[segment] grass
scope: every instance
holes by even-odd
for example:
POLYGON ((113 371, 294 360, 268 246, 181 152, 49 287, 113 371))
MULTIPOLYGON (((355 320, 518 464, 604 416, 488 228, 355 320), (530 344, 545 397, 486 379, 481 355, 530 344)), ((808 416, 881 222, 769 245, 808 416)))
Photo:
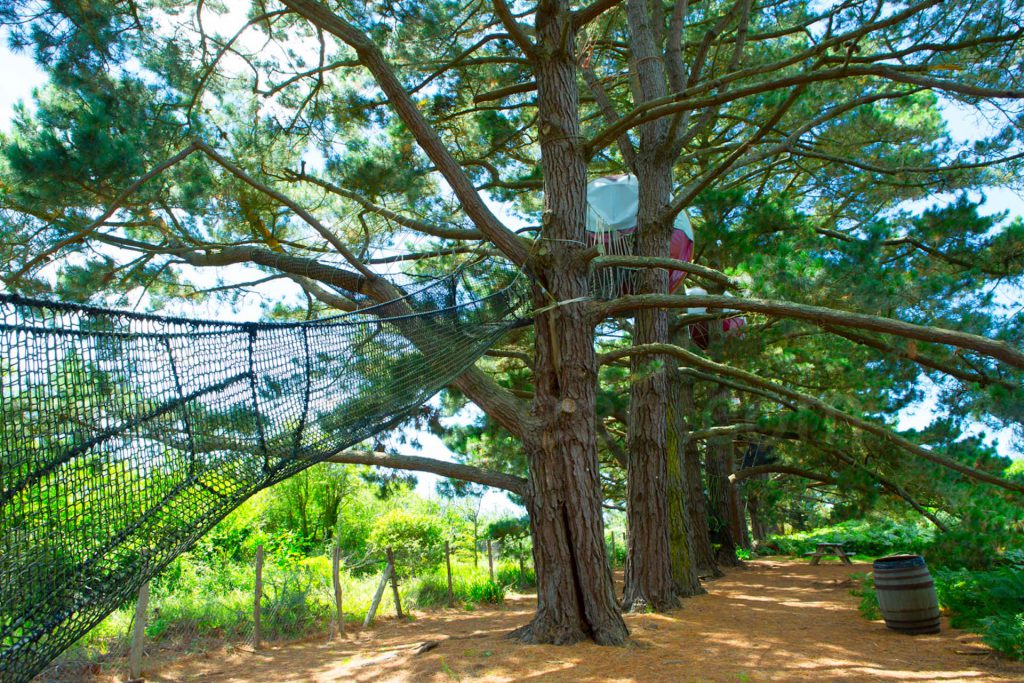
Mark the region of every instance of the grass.
MULTIPOLYGON (((170 571, 152 582, 146 632, 147 642, 188 651, 203 650, 213 645, 250 642, 253 634, 253 602, 254 570, 250 565, 234 564, 212 567, 195 562, 186 556, 170 571)), ((330 561, 328 557, 286 558, 277 563, 270 557, 264 568, 261 619, 262 638, 268 641, 292 639, 329 631, 335 608, 330 575, 330 561)), ((474 567, 471 562, 454 562, 453 567, 453 588, 454 606, 465 609, 502 603, 508 590, 518 588, 520 575, 518 563, 502 562, 495 567, 495 580, 491 582, 486 564, 474 567)), ((127 651, 135 606, 128 604, 115 611, 60 658, 64 661, 103 661, 119 658, 127 651)), ((420 577, 404 577, 399 567, 399 587, 404 610, 442 608, 448 605, 446 573, 440 568, 420 577)), ((380 580, 380 570, 357 574, 342 570, 340 577, 346 624, 362 624, 380 580)), ((395 615, 393 592, 386 588, 377 616, 395 615)), ((525 571, 525 585, 536 582, 532 570, 525 571)))

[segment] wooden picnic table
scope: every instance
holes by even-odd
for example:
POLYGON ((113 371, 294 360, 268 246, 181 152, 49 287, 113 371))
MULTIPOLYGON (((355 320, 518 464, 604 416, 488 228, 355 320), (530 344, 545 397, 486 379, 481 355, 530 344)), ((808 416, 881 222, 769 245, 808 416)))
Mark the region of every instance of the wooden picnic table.
POLYGON ((810 565, 818 565, 822 557, 827 556, 833 556, 838 557, 844 564, 852 564, 848 554, 843 547, 843 542, 823 542, 817 544, 817 550, 811 553, 805 553, 805 556, 812 557, 810 565))

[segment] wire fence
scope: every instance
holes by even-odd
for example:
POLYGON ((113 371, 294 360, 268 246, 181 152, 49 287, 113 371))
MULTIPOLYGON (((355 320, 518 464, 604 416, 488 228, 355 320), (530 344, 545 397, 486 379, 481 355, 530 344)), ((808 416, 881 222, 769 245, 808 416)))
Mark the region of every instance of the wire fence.
MULTIPOLYGON (((197 569, 190 565, 170 567, 171 576, 160 575, 142 589, 147 591, 144 628, 134 644, 137 659, 133 662, 136 602, 121 607, 37 675, 36 683, 55 683, 116 675, 127 681, 183 656, 226 651, 254 652, 292 641, 318 639, 329 641, 363 628, 388 562, 383 554, 363 558, 339 557, 336 590, 332 553, 301 557, 284 551, 260 553, 263 559, 207 570, 217 578, 182 575, 197 569), (339 622, 339 600, 344 620, 339 622)), ((396 617, 396 590, 404 610, 501 602, 507 590, 526 590, 535 584, 528 548, 506 548, 481 540, 477 567, 473 562, 473 548, 448 546, 442 563, 415 576, 406 573, 400 558, 395 561, 396 580, 384 582, 374 619, 396 617)))

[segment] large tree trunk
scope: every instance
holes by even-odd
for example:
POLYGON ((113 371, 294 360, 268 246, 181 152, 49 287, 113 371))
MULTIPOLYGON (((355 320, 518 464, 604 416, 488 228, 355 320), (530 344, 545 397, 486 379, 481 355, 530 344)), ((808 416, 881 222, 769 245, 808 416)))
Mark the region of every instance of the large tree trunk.
MULTIPOLYGON (((740 563, 736 557, 737 540, 734 518, 735 508, 733 491, 729 476, 732 472, 733 446, 731 437, 711 437, 708 441, 705 462, 708 478, 709 501, 713 523, 713 535, 719 546, 716 556, 719 565, 737 567, 740 563)), ((728 417, 727 403, 729 391, 717 384, 710 396, 713 421, 715 425, 725 425, 728 417)))
MULTIPOLYGON (((631 390, 628 435, 627 512, 630 531, 625 577, 623 608, 630 611, 665 610, 678 606, 669 550, 669 525, 667 480, 669 455, 666 442, 667 394, 668 390, 664 358, 635 356, 631 360, 631 390)), ((670 227, 663 216, 671 194, 671 178, 669 166, 640 164, 638 168, 639 206, 636 253, 641 256, 667 257, 669 250, 670 227)), ((638 312, 635 321, 634 342, 638 344, 668 342, 667 313, 663 310, 651 309, 638 312)), ((639 292, 667 291, 667 271, 644 268, 639 275, 639 292)))
POLYGON ((686 421, 681 409, 682 377, 673 363, 668 368, 669 395, 667 442, 668 455, 667 492, 670 563, 676 594, 682 598, 706 593, 700 583, 697 563, 693 547, 693 524, 690 518, 687 502, 688 490, 685 471, 686 445, 689 440, 686 421))
POLYGON ((543 246, 530 268, 541 281, 535 289, 535 304, 540 311, 535 318, 535 364, 534 429, 523 436, 530 460, 528 499, 538 587, 538 610, 531 623, 512 634, 527 642, 567 644, 590 638, 600 644, 622 644, 629 635, 615 600, 611 572, 605 552, 601 489, 595 427, 596 361, 593 345, 593 326, 585 304, 577 303, 551 308, 549 295, 559 301, 577 300, 588 295, 588 261, 585 255, 584 232, 586 169, 580 147, 573 22, 567 1, 559 0, 538 5, 536 26, 539 49, 535 56, 545 200, 542 234, 543 246))
MULTIPOLYGON (((666 443, 668 392, 664 358, 632 356, 631 361, 631 389, 628 433, 627 514, 630 529, 623 604, 624 609, 638 611, 650 609, 661 611, 678 606, 669 550, 669 524, 667 483, 669 454, 666 443)), ((639 195, 635 252, 638 256, 666 258, 670 252, 671 219, 667 214, 672 194, 672 155, 668 153, 670 130, 666 119, 640 125, 640 149, 635 161, 639 195)), ((634 95, 639 103, 667 95, 667 82, 651 15, 651 6, 644 0, 626 0, 626 13, 634 59, 634 95)), ((633 340, 635 344, 668 342, 668 314, 663 308, 638 311, 635 320, 633 340)), ((661 269, 641 269, 638 274, 637 293, 668 292, 668 273, 661 269)))
MULTIPOLYGON (((709 506, 705 493, 697 443, 691 439, 687 439, 684 444, 684 456, 683 461, 685 485, 687 490, 686 503, 691 529, 692 552, 699 576, 720 578, 723 574, 717 564, 710 538, 709 506)), ((690 377, 680 374, 679 410, 684 415, 696 415, 696 404, 694 394, 694 380, 690 377)), ((676 341, 685 346, 688 342, 680 338, 676 341)))
MULTIPOLYGON (((611 572, 605 549, 595 425, 596 361, 590 323, 581 304, 547 310, 536 318, 536 387, 534 405, 537 432, 525 440, 530 462, 527 490, 537 582, 538 607, 533 622, 512 634, 527 642, 567 644, 590 638, 601 644, 623 644, 628 634, 615 599, 611 572)), ((556 253, 555 267, 548 271, 549 290, 557 292, 560 299, 574 298, 587 288, 586 261, 570 247, 556 253)))
POLYGON ((533 553, 537 583, 537 612, 529 624, 513 632, 513 636, 530 643, 570 644, 590 638, 599 644, 619 645, 625 642, 628 632, 620 613, 613 589, 612 577, 603 542, 603 531, 596 451, 591 452, 587 444, 585 425, 579 420, 565 420, 557 429, 545 428, 541 446, 530 450, 531 460, 528 506, 533 542, 533 553))

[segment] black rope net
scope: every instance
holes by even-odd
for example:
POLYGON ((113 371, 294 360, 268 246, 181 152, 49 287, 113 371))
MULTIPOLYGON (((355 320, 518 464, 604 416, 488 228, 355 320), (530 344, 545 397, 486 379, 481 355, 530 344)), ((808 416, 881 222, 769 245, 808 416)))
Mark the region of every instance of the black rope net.
POLYGON ((467 368, 517 322, 526 301, 513 275, 505 272, 505 288, 485 297, 476 292, 484 286, 494 287, 495 271, 484 281, 463 270, 400 299, 355 313, 312 322, 276 324, 203 321, 127 313, 0 294, 0 680, 26 681, 120 605, 131 599, 138 588, 250 495, 398 423, 467 368))

